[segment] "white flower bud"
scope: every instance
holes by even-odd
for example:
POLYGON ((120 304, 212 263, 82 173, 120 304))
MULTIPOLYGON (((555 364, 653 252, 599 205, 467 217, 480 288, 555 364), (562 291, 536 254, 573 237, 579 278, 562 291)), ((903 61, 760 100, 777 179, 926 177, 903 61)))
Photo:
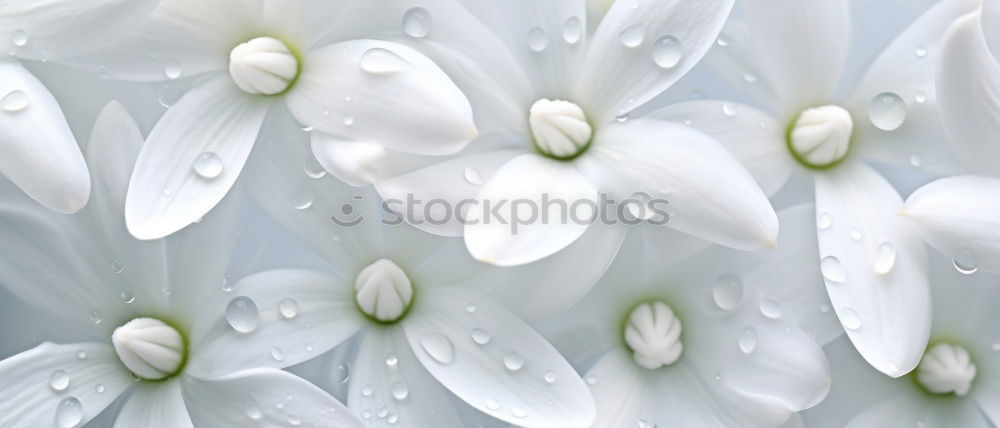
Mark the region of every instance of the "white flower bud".
POLYGON ((850 115, 844 108, 834 105, 828 105, 820 107, 811 108, 802 112, 794 124, 790 134, 790 140, 791 148, 799 160, 813 167, 822 167, 831 165, 841 160, 847 154, 852 136, 854 123, 850 115))
POLYGON ((535 144, 540 151, 547 155, 558 158, 568 158, 576 155, 586 148, 590 141, 593 133, 592 129, 583 110, 577 105, 567 101, 542 99, 535 102, 530 109, 529 121, 535 144))
POLYGON ((970 355, 963 347, 949 344, 937 344, 928 351, 919 365, 917 378, 921 385, 929 391, 938 394, 944 394, 953 393, 959 396, 965 396, 970 390, 977 373, 977 367, 972 361, 970 355))
POLYGON ((358 306, 364 314, 381 322, 392 322, 401 318, 409 307, 413 297, 413 289, 410 280, 404 271, 397 265, 391 261, 384 259, 380 259, 365 268, 358 274, 355 285, 356 299, 358 306))
POLYGON ((643 303, 632 310, 624 334, 625 341, 632 351, 635 362, 642 367, 649 369, 655 369, 675 363, 682 354, 683 348, 680 338, 682 327, 681 323, 669 306, 662 302, 658 301, 651 303, 643 303))
POLYGON ((232 79, 239 88, 248 93, 258 95, 272 95, 284 92, 298 75, 298 61, 285 44, 278 40, 270 37, 258 37, 243 43, 235 47, 230 54, 229 72, 232 79))
POLYGON ((163 379, 176 374, 185 358, 185 346, 184 339, 175 328, 159 320, 151 318, 137 318, 117 328, 112 335, 112 342, 121 361, 132 373, 141 378, 151 380, 163 379))

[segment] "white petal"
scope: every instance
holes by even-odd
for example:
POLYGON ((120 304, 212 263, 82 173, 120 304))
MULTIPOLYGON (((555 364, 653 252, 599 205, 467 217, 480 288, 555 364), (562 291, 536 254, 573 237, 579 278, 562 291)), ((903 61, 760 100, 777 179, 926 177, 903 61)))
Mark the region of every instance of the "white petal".
POLYGON ((751 45, 756 63, 784 105, 800 108, 824 101, 835 91, 846 60, 852 32, 849 0, 836 0, 817 2, 787 2, 779 0, 762 0, 745 9, 747 21, 750 29, 751 45))
POLYGON ((869 407, 850 420, 845 426, 849 428, 876 428, 888 426, 911 426, 944 427, 959 426, 973 428, 987 428, 993 426, 977 410, 969 400, 957 400, 953 402, 942 402, 913 394, 908 396, 893 397, 869 407))
POLYGON ((720 37, 726 43, 708 51, 703 62, 704 66, 707 71, 721 80, 732 90, 745 94, 751 99, 764 106, 771 106, 778 114, 795 114, 787 109, 802 108, 798 106, 784 105, 775 93, 766 75, 758 65, 752 50, 753 41, 750 36, 750 30, 745 19, 731 18, 727 22, 720 37))
POLYGON ((429 59, 411 48, 395 43, 371 40, 352 40, 323 47, 307 53, 303 59, 302 69, 293 89, 286 95, 289 108, 301 123, 350 141, 375 144, 406 153, 439 155, 453 153, 461 149, 477 134, 468 100, 441 69, 429 59), (384 120, 388 117, 394 118, 390 123, 384 120))
POLYGON ((525 427, 559 426, 576 427, 589 426, 595 416, 593 402, 583 382, 568 363, 537 333, 502 306, 479 294, 452 287, 430 290, 422 300, 418 299, 403 326, 410 344, 419 359, 432 375, 453 393, 475 408, 503 421, 525 427), (484 345, 478 344, 473 335, 483 342, 483 337, 472 330, 479 329, 490 337, 484 345), (555 380, 550 384, 545 379, 548 372, 555 380), (470 313, 465 308, 472 303, 476 309, 470 313))
POLYGON ((265 97, 252 97, 243 93, 225 77, 218 77, 190 91, 164 115, 150 133, 138 159, 131 179, 125 210, 129 231, 139 239, 154 239, 166 236, 190 224, 208 212, 225 196, 236 180, 252 148, 270 104, 265 97))
POLYGON ((27 194, 50 209, 62 213, 75 213, 87 203, 91 189, 88 169, 76 141, 67 124, 60 106, 46 87, 13 58, 0 59, 0 146, 3 152, 0 162, 0 171, 27 194))
POLYGON ((362 186, 374 183, 418 169, 440 160, 436 157, 418 155, 385 148, 377 144, 345 140, 319 131, 311 132, 311 144, 313 153, 321 166, 339 179, 354 186, 362 186))
POLYGON ((134 393, 126 401, 115 421, 115 428, 129 428, 143 426, 159 426, 183 428, 194 427, 184 402, 181 388, 182 382, 176 379, 171 379, 165 382, 144 384, 137 387, 134 393))
POLYGON ((414 354, 401 329, 367 329, 364 334, 351 367, 351 378, 347 400, 349 406, 356 416, 363 418, 365 414, 369 415, 367 421, 369 427, 410 426, 415 427, 458 427, 463 425, 449 398, 449 394, 439 382, 431 376, 414 354))
MULTIPOLYGON (((593 425, 603 427, 622 426, 637 426, 639 419, 647 422, 649 426, 654 426, 658 419, 655 408, 648 405, 652 400, 651 393, 647 388, 644 373, 635 364, 630 355, 620 349, 606 353, 584 376, 596 382, 589 386, 597 408, 597 417, 593 425)), ((660 423, 667 423, 666 419, 660 423)))
MULTIPOLYGON (((58 410, 64 401, 77 400, 82 407, 81 425, 98 415, 132 384, 129 373, 119 361, 113 349, 109 344, 93 343, 57 344, 46 342, 34 348, 0 361, 0 375, 4 380, 0 390, 0 426, 54 426, 58 410), (54 376, 58 381, 57 385, 62 386, 61 376, 55 373, 61 370, 68 376, 69 382, 61 391, 51 386, 54 376)), ((67 417, 73 413, 73 404, 63 404, 67 417)))
POLYGON ((623 187, 668 201, 669 220, 666 226, 727 246, 744 250, 770 249, 774 247, 778 231, 778 222, 772 207, 754 179, 732 154, 721 145, 701 132, 685 126, 658 120, 640 119, 605 127, 596 135, 592 151, 594 167, 588 169, 588 178, 594 169, 603 169, 607 176, 617 176, 627 182, 623 187))
POLYGON ((876 172, 864 164, 852 162, 816 176, 816 201, 820 264, 833 307, 859 353, 876 369, 893 377, 898 377, 910 371, 919 363, 928 340, 931 323, 930 288, 928 276, 926 248, 913 229, 896 215, 902 205, 902 200, 894 188, 876 172), (823 227, 826 222, 825 216, 829 217, 829 227, 823 227))
POLYGON ((471 254, 480 261, 501 266, 512 266, 533 262, 558 252, 578 239, 598 215, 598 193, 579 173, 573 164, 549 159, 533 154, 523 154, 504 164, 483 187, 477 197, 478 205, 471 210, 464 231, 466 244, 471 254))
POLYGON ((15 56, 32 59, 49 59, 74 56, 106 46, 141 22, 156 6, 159 0, 103 0, 88 2, 81 2, 70 0, 53 0, 42 2, 30 0, 12 0, 5 3, 0 14, 0 40, 12 40, 23 35, 27 41, 21 46, 11 45, 15 56))
POLYGON ((703 56, 714 43, 734 4, 733 0, 637 0, 616 2, 601 21, 593 37, 575 89, 576 96, 589 112, 590 118, 596 124, 609 123, 614 117, 631 110, 660 94, 687 73, 703 56), (660 67, 654 57, 665 45, 668 35, 679 43, 682 55, 677 63, 667 67, 660 67), (641 43, 631 48, 637 42, 641 43))
POLYGON ((973 393, 973 397, 982 413, 995 425, 1000 421, 1000 381, 991 378, 989 379, 983 378, 973 393))
POLYGON ((261 272, 245 277, 234 286, 232 296, 245 296, 253 300, 260 312, 260 326, 251 333, 240 333, 232 329, 224 319, 219 319, 200 342, 193 345, 193 364, 190 370, 194 368, 199 376, 227 374, 246 369, 260 367, 285 368, 313 358, 335 347, 353 335, 366 323, 356 308, 353 289, 353 278, 339 278, 308 270, 282 269, 261 272), (281 359, 274 358, 274 348, 280 352, 281 359))
POLYGON ((983 35, 983 25, 979 13, 972 13, 957 20, 947 33, 941 47, 942 54, 938 63, 936 86, 941 117, 952 147, 970 172, 997 176, 997 161, 1000 157, 1000 145, 996 137, 1000 132, 1000 63, 992 54, 983 35))
POLYGON ((786 141, 786 125, 770 115, 750 106, 737 104, 737 114, 732 116, 725 114, 723 108, 726 103, 721 101, 699 100, 673 104, 667 107, 652 113, 652 117, 660 118, 674 122, 687 124, 703 132, 723 145, 738 159, 757 181, 766 195, 773 196, 786 183, 798 166, 790 153, 786 141))
MULTIPOLYGON (((916 190, 907 200, 899 214, 914 223, 919 234, 939 251, 950 258, 974 258, 975 267, 994 272, 1000 272, 1000 179, 968 175, 939 179, 916 190)), ((962 260, 967 264, 974 260, 962 260)))
POLYGON ((183 389, 190 414, 199 426, 244 426, 251 424, 268 427, 302 426, 357 427, 363 426, 346 407, 321 389, 294 375, 277 369, 262 368, 238 372, 227 376, 205 380, 188 377, 184 379, 183 389))

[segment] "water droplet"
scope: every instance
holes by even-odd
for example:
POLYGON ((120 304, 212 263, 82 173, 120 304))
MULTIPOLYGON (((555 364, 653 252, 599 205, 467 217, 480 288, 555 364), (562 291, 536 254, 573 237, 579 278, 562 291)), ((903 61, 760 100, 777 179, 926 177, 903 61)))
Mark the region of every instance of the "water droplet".
POLYGON ((548 40, 545 30, 539 27, 534 27, 529 32, 527 41, 529 49, 535 52, 541 52, 545 50, 547 46, 548 40))
POLYGON ((974 254, 968 250, 960 250, 953 259, 953 264, 958 272, 968 275, 977 272, 978 268, 978 263, 974 254))
POLYGON ((12 43, 18 47, 22 47, 26 45, 28 41, 28 36, 26 32, 22 30, 15 30, 12 35, 12 43))
POLYGON ((722 34, 716 39, 716 44, 721 47, 728 47, 731 43, 729 39, 726 35, 722 34))
POLYGON ((121 299, 126 303, 130 303, 134 302, 135 298, 134 291, 130 288, 126 288, 122 290, 121 295, 121 299))
POLYGON ((738 345, 740 350, 745 354, 749 354, 753 352, 756 347, 757 343, 757 335, 756 330, 752 327, 745 327, 741 332, 738 339, 738 345))
POLYGON ((30 104, 30 100, 27 94, 21 90, 15 90, 6 94, 0 101, 0 107, 7 112, 14 112, 24 110, 30 104))
MULTIPOLYGON (((757 77, 753 75, 748 73, 743 73, 743 78, 744 82, 749 83, 754 83, 757 81, 757 77)), ((766 128, 766 124, 762 123, 761 121, 762 128, 766 128)))
POLYGON ((915 102, 919 104, 921 104, 925 103, 927 98, 925 93, 923 92, 917 92, 914 97, 915 102))
POLYGON ((349 116, 345 116, 343 120, 343 124, 346 126, 350 126, 353 125, 354 121, 355 120, 353 116, 347 115, 349 116))
POLYGON ((476 169, 472 167, 467 167, 464 171, 464 177, 467 182, 473 185, 480 186, 484 183, 483 178, 480 172, 476 169))
POLYGON ((163 72, 167 78, 172 80, 180 77, 182 73, 182 69, 181 64, 174 60, 168 60, 164 63, 163 72))
POLYGON ((361 57, 360 64, 361 68, 368 73, 377 74, 385 74, 399 72, 409 67, 409 62, 397 54, 389 50, 382 48, 371 48, 364 52, 361 57))
POLYGON ((300 418, 295 415, 289 414, 286 419, 290 425, 295 426, 301 425, 302 421, 300 418))
POLYGON ((885 92, 874 96, 869 104, 869 118, 872 124, 879 129, 885 131, 892 131, 897 129, 904 123, 907 113, 907 109, 905 101, 897 94, 890 92, 885 92))
POLYGON ((819 308, 820 312, 825 313, 829 312, 831 308, 829 304, 823 303, 819 305, 819 308))
POLYGON ((852 229, 850 232, 850 237, 855 241, 859 241, 862 237, 862 233, 857 229, 852 229))
POLYGON ((404 32, 411 37, 420 38, 426 37, 430 33, 432 26, 432 18, 430 14, 426 9, 419 7, 414 7, 405 12, 402 23, 404 32))
POLYGON ((471 337, 474 342, 480 345, 485 345, 489 343, 491 339, 491 335, 487 332, 481 329, 476 328, 471 331, 471 337))
POLYGON ((641 45, 644 39, 645 33, 644 27, 640 24, 635 24, 623 30, 619 36, 619 42, 624 46, 630 48, 635 48, 641 45))
POLYGON ((826 230, 830 228, 832 224, 832 218, 829 213, 825 212, 818 217, 816 222, 817 226, 820 230, 826 230))
POLYGON ((256 402, 252 400, 248 400, 248 401, 244 407, 245 415, 252 420, 260 420, 263 416, 262 412, 256 402))
POLYGON ((527 415, 526 411, 519 407, 515 406, 511 408, 511 413, 514 417, 519 418, 525 418, 527 415))
POLYGON ((896 249, 890 242, 882 242, 876 249, 873 265, 874 271, 878 274, 884 275, 890 272, 894 265, 896 257, 896 249))
POLYGON ((513 371, 517 371, 521 369, 524 365, 524 361, 523 357, 516 353, 511 352, 505 355, 503 359, 504 365, 508 370, 513 371))
POLYGON ((76 355, 79 360, 82 360, 87 358, 87 352, 83 350, 79 350, 76 355))
POLYGON ((95 385, 95 392, 97 392, 99 394, 103 394, 105 390, 105 386, 104 385, 99 383, 95 385))
POLYGON ((473 303, 468 303, 465 307, 465 311, 468 313, 472 313, 476 312, 477 308, 477 306, 473 303))
POLYGON ((96 325, 101 323, 103 319, 103 318, 101 313, 97 311, 92 311, 90 315, 90 319, 92 323, 96 325))
POLYGON ((298 315, 299 311, 299 307, 297 302, 293 299, 284 299, 279 303, 278 307, 278 311, 281 316, 286 319, 290 319, 294 318, 298 315))
POLYGON ((228 324, 236 331, 242 333, 249 333, 255 331, 260 324, 259 311, 254 301, 248 297, 244 296, 238 296, 229 301, 226 307, 225 316, 228 324))
POLYGON ((68 374, 63 370, 55 370, 51 375, 49 381, 49 385, 53 390, 58 391, 64 391, 68 387, 70 383, 70 379, 68 374))
POLYGON ((124 265, 118 260, 115 260, 111 262, 110 267, 113 273, 118 274, 122 273, 124 269, 124 265))
POLYGON ((369 385, 365 385, 361 390, 361 394, 366 397, 368 397, 372 396, 374 392, 373 388, 369 385))
POLYGON ((568 18, 563 25, 563 39, 569 44, 576 44, 581 40, 583 32, 581 20, 576 17, 568 18))
POLYGON ((928 50, 926 46, 921 45, 916 47, 915 51, 914 51, 916 56, 922 58, 926 56, 928 52, 928 50))
POLYGON ((283 352, 279 347, 275 346, 270 349, 270 354, 272 358, 276 361, 280 361, 284 360, 285 356, 283 352))
POLYGON ((396 381, 391 387, 391 393, 393 397, 397 400, 401 400, 405 399, 408 395, 408 389, 406 385, 402 382, 396 381))
POLYGON ((551 371, 546 371, 543 376, 544 381, 547 383, 551 384, 555 382, 556 380, 556 375, 551 371))
POLYGON ((714 301, 718 307, 724 310, 733 310, 739 306, 742 300, 744 289, 742 280, 739 276, 731 274, 726 274, 717 278, 712 290, 712 296, 714 301))
POLYGON ((441 364, 450 364, 454 359, 454 348, 452 343, 449 338, 440 333, 429 333, 421 336, 419 340, 424 351, 436 361, 441 364))
POLYGON ((500 403, 493 399, 487 399, 485 403, 485 405, 488 409, 492 411, 496 411, 500 409, 500 403))
POLYGON ((858 314, 853 309, 845 307, 841 309, 840 314, 840 318, 843 325, 846 329, 853 330, 858 330, 861 326, 861 320, 858 314))
POLYGON ((764 316, 769 318, 776 319, 781 318, 783 314, 783 310, 778 302, 770 298, 761 298, 759 303, 759 307, 760 311, 764 316))
POLYGON ((390 353, 386 355, 385 360, 385 364, 389 367, 395 367, 398 363, 398 357, 394 354, 390 353))
POLYGON ((347 383, 351 379, 351 374, 350 365, 346 363, 340 364, 336 367, 336 374, 335 379, 337 379, 338 383, 343 384, 347 383))
POLYGON ((199 154, 195 159, 192 165, 192 169, 202 178, 207 179, 214 179, 218 177, 222 174, 224 167, 222 160, 216 153, 210 151, 206 151, 199 154))
POLYGON ((910 158, 910 164, 914 167, 918 167, 922 164, 922 160, 919 155, 913 154, 910 158))
POLYGON ((722 111, 725 116, 731 117, 735 117, 738 112, 738 106, 734 103, 730 102, 726 102, 722 104, 722 111))
POLYGON ((590 374, 585 377, 585 382, 590 385, 595 385, 598 381, 596 375, 590 374))
POLYGON ((55 418, 58 426, 62 428, 72 428, 78 426, 83 418, 83 411, 81 403, 76 397, 69 397, 62 400, 57 407, 55 418))
POLYGON ((318 179, 324 177, 327 173, 327 172, 314 155, 310 154, 306 160, 304 168, 306 175, 311 178, 318 179))
POLYGON ((668 35, 661 37, 655 42, 652 53, 654 61, 660 68, 669 69, 674 67, 681 61, 683 54, 681 43, 677 38, 668 35))
POLYGON ((303 210, 310 208, 314 201, 314 196, 310 189, 304 187, 300 187, 292 191, 289 195, 289 202, 294 209, 303 210))
POLYGON ((629 117, 628 113, 627 112, 623 112, 621 113, 615 117, 615 120, 620 123, 624 123, 628 121, 629 117))
POLYGON ((637 427, 640 428, 655 428, 657 427, 653 424, 643 419, 639 419, 637 422, 637 427))
POLYGON ((843 283, 846 279, 846 272, 840 260, 834 256, 827 256, 821 259, 820 267, 822 275, 826 280, 837 283, 843 283))

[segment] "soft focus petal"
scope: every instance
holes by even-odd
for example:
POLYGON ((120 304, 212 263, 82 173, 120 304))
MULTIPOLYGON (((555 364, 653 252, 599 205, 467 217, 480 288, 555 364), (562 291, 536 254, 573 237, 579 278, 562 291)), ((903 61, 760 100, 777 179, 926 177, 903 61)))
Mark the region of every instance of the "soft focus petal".
POLYGON ((353 186, 361 186, 379 182, 384 179, 400 175, 426 166, 440 160, 436 157, 412 154, 386 148, 377 144, 344 140, 326 133, 317 131, 311 133, 311 146, 316 159, 323 168, 339 179, 353 186))
POLYGON ((921 236, 940 252, 974 268, 980 268, 994 272, 1000 272, 1000 179, 968 175, 962 175, 938 180, 924 186, 910 195, 899 214, 912 222, 921 236))
POLYGON ((575 427, 589 426, 594 417, 594 405, 584 383, 557 351, 536 332, 502 306, 477 293, 450 287, 427 291, 422 299, 418 299, 403 325, 408 339, 416 355, 433 376, 453 393, 473 407, 503 421, 526 427, 558 426, 575 427), (550 383, 545 380, 547 376, 555 381, 550 383))
POLYGON ((185 405, 181 389, 181 381, 173 378, 165 382, 145 384, 137 387, 132 395, 126 401, 115 421, 115 428, 129 428, 147 426, 157 426, 183 428, 194 427, 185 405))
POLYGON ((87 203, 91 189, 88 169, 75 139, 67 124, 60 106, 47 88, 14 59, 0 57, 0 96, 3 104, 0 113, 0 172, 13 182, 31 197, 52 210, 62 213, 75 213, 87 203))
POLYGON ((363 426, 344 405, 316 386, 292 374, 276 369, 261 368, 243 371, 217 378, 204 380, 187 377, 183 383, 183 390, 191 417, 200 426, 220 427, 231 426, 244 426, 249 423, 264 427, 309 426, 338 427, 350 428, 363 426))
MULTIPOLYGON (((721 145, 701 132, 682 125, 651 119, 639 119, 605 127, 596 135, 585 172, 592 181, 604 181, 594 176, 612 177, 625 183, 601 184, 601 188, 611 186, 647 194, 667 201, 670 217, 666 226, 727 246, 743 250, 773 249, 778 231, 778 222, 773 209, 754 179, 732 154, 721 145)), ((631 195, 623 194, 618 196, 625 199, 631 195)))
MULTIPOLYGON (((133 383, 127 369, 121 363, 110 344, 93 343, 59 344, 46 342, 36 347, 0 362, 0 375, 4 380, 0 390, 0 425, 7 427, 18 426, 55 426, 60 415, 69 419, 79 410, 80 416, 77 426, 82 425, 99 414, 133 383), (49 386, 53 378, 62 379, 55 372, 62 370, 69 378, 68 384, 62 390, 49 386)), ((60 379, 56 385, 63 384, 60 379)))
POLYGON ((893 377, 898 377, 910 371, 919 363, 930 334, 931 310, 926 248, 913 229, 896 215, 902 205, 902 200, 894 188, 876 172, 864 164, 854 162, 816 176, 816 204, 820 265, 834 309, 859 353, 876 369, 893 377))
POLYGON ((982 379, 973 394, 976 403, 984 415, 996 426, 1000 422, 1000 380, 992 379, 982 379))
POLYGON ((633 1, 616 1, 600 23, 593 37, 574 92, 576 97, 589 111, 590 119, 597 124, 610 123, 615 117, 630 111, 663 92, 688 72, 704 55, 714 43, 734 4, 733 0, 637 0, 633 1), (680 48, 680 59, 673 59, 673 50, 680 48))
POLYGON ((254 144, 270 104, 264 97, 252 97, 243 93, 229 81, 228 77, 219 77, 192 90, 170 109, 151 131, 139 156, 131 180, 125 207, 126 219, 129 231, 139 239, 154 239, 166 236, 190 224, 211 210, 227 193, 238 177, 254 144))
POLYGON ((622 426, 636 426, 641 419, 651 426, 659 419, 653 411, 659 406, 649 407, 648 403, 653 398, 647 389, 644 374, 635 364, 630 355, 620 350, 614 350, 603 356, 585 375, 588 379, 597 380, 590 387, 597 409, 597 417, 593 426, 605 427, 622 426))
POLYGON ((580 174, 572 164, 545 158, 534 154, 523 154, 504 164, 483 187, 477 197, 478 204, 471 209, 464 231, 466 245, 473 257, 484 262, 501 266, 513 266, 532 262, 554 254, 577 240, 597 216, 598 193, 580 174))
POLYGON ((289 108, 301 123, 345 140, 379 145, 406 153, 439 155, 453 153, 461 149, 477 134, 468 100, 441 69, 429 59, 411 48, 399 44, 373 40, 352 40, 323 47, 306 53, 300 74, 292 90, 286 95, 289 108), (386 122, 388 116, 394 120, 386 122))

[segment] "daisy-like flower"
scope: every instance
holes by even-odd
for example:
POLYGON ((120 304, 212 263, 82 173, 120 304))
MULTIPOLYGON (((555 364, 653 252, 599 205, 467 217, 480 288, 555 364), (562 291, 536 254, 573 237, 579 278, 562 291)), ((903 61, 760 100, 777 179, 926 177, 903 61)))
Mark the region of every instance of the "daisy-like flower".
POLYGON ((804 178, 806 187, 813 187, 817 214, 813 229, 818 236, 820 268, 836 313, 848 328, 846 332, 862 356, 878 370, 896 378, 912 370, 920 360, 930 332, 930 293, 926 270, 926 247, 910 226, 896 215, 904 202, 894 187, 873 168, 872 161, 896 164, 930 173, 958 169, 945 141, 935 105, 934 64, 940 52, 939 40, 951 22, 972 8, 966 1, 945 1, 929 9, 892 40, 863 72, 853 75, 845 71, 852 34, 849 1, 763 1, 745 9, 745 25, 735 25, 716 41, 720 48, 708 56, 717 73, 744 90, 764 109, 723 101, 693 101, 672 105, 657 115, 662 118, 690 124, 721 141, 742 160, 768 194, 773 194, 795 178, 804 178))
MULTIPOLYGON (((406 225, 382 225, 376 192, 358 192, 328 176, 316 180, 297 168, 308 157, 305 144, 292 151, 284 141, 267 146, 268 158, 247 181, 256 201, 275 219, 331 263, 329 272, 294 269, 269 270, 242 278, 233 289, 234 301, 252 302, 259 312, 260 326, 242 333, 230 329, 216 332, 212 354, 226 367, 289 366, 318 357, 339 346, 350 369, 346 405, 368 426, 474 426, 460 415, 469 413, 465 405, 455 406, 452 395, 491 417, 524 427, 588 427, 594 418, 594 403, 584 383, 565 359, 536 331, 482 291, 483 287, 501 288, 506 284, 469 256, 461 242, 428 234, 406 225), (309 195, 296 204, 285 202, 290 194, 309 195)), ((329 375, 342 382, 340 371, 329 375)))
POLYGON ((3 153, 0 163, 0 172, 32 198, 51 209, 63 213, 75 213, 86 204, 90 194, 90 180, 88 168, 58 103, 49 90, 20 63, 18 59, 45 60, 71 57, 109 44, 120 34, 127 31, 154 8, 158 0, 105 0, 93 2, 58 0, 41 2, 32 0, 10 0, 0 5, 0 44, 6 53, 0 54, 0 149, 3 153))
POLYGON ((115 78, 161 83, 190 77, 199 79, 192 89, 172 105, 148 136, 131 179, 125 210, 129 232, 141 239, 156 239, 188 226, 214 207, 227 193, 240 174, 269 110, 286 107, 307 130, 312 127, 344 138, 431 154, 457 151, 476 134, 468 101, 439 68, 414 50, 398 44, 368 39, 356 39, 359 16, 353 9, 360 1, 336 2, 305 0, 164 0, 137 32, 85 60, 115 78))
POLYGON ((865 365, 845 343, 833 342, 827 349, 832 361, 833 386, 829 395, 823 403, 806 413, 804 418, 809 425, 861 428, 886 426, 940 428, 949 427, 988 428, 1000 423, 1000 314, 984 302, 994 302, 1000 300, 1000 289, 996 285, 1000 278, 992 274, 967 276, 955 271, 946 257, 932 257, 931 270, 934 300, 934 322, 931 340, 917 368, 905 378, 889 379, 865 365))
MULTIPOLYGON (((800 234, 783 229, 777 251, 765 253, 744 253, 716 246, 669 265, 642 263, 643 249, 629 238, 615 262, 591 293, 565 316, 557 317, 542 331, 549 331, 560 350, 586 373, 583 378, 592 390, 598 410, 594 427, 635 427, 676 426, 774 427, 783 424, 793 413, 819 404, 830 388, 829 367, 819 343, 835 338, 842 332, 820 287, 821 277, 809 264, 788 264, 806 254, 816 254, 815 238, 798 239, 800 234)), ((778 213, 783 225, 805 225, 812 221, 812 206, 799 206, 778 213)))
POLYGON ((605 200, 668 200, 671 214, 666 226, 741 250, 771 249, 778 229, 774 212, 750 175, 719 143, 688 127, 630 113, 671 86, 700 60, 719 32, 732 7, 733 1, 622 0, 614 3, 593 33, 587 22, 587 6, 584 0, 539 3, 534 1, 490 2, 403 1, 379 6, 385 16, 402 21, 406 41, 438 62, 470 97, 481 136, 456 156, 418 156, 399 150, 383 150, 360 141, 347 141, 314 132, 312 144, 319 161, 336 176, 357 186, 373 182, 383 198, 403 202, 393 206, 420 228, 444 236, 462 236, 471 254, 478 260, 502 266, 526 265, 560 252, 562 270, 582 278, 553 284, 559 291, 547 294, 546 303, 564 308, 579 299, 612 260, 627 229, 587 220, 605 200), (458 210, 464 200, 476 203, 466 216, 456 215, 446 222, 435 222, 438 212, 414 203, 441 199, 458 210), (519 215, 513 201, 533 201, 540 218, 513 231, 508 224, 519 215), (569 213, 579 215, 564 222, 569 213))
POLYGON ((334 398, 309 382, 283 371, 262 367, 232 372, 221 366, 210 369, 200 362, 210 357, 201 351, 212 345, 204 340, 217 325, 226 325, 219 304, 223 293, 217 286, 223 277, 235 235, 226 212, 207 218, 189 234, 180 235, 168 251, 163 241, 139 242, 127 233, 122 214, 128 180, 143 138, 127 113, 118 103, 111 103, 98 118, 86 153, 94 172, 93 202, 72 218, 51 213, 16 199, 7 199, 0 206, 0 227, 8 243, 1 248, 0 264, 5 272, 4 286, 37 310, 63 321, 55 335, 69 338, 65 344, 45 343, 0 362, 0 374, 5 380, 0 389, 0 425, 7 427, 76 427, 87 423, 123 396, 124 403, 116 418, 115 427, 146 427, 239 426, 255 423, 264 426, 359 426, 359 422, 334 398))

